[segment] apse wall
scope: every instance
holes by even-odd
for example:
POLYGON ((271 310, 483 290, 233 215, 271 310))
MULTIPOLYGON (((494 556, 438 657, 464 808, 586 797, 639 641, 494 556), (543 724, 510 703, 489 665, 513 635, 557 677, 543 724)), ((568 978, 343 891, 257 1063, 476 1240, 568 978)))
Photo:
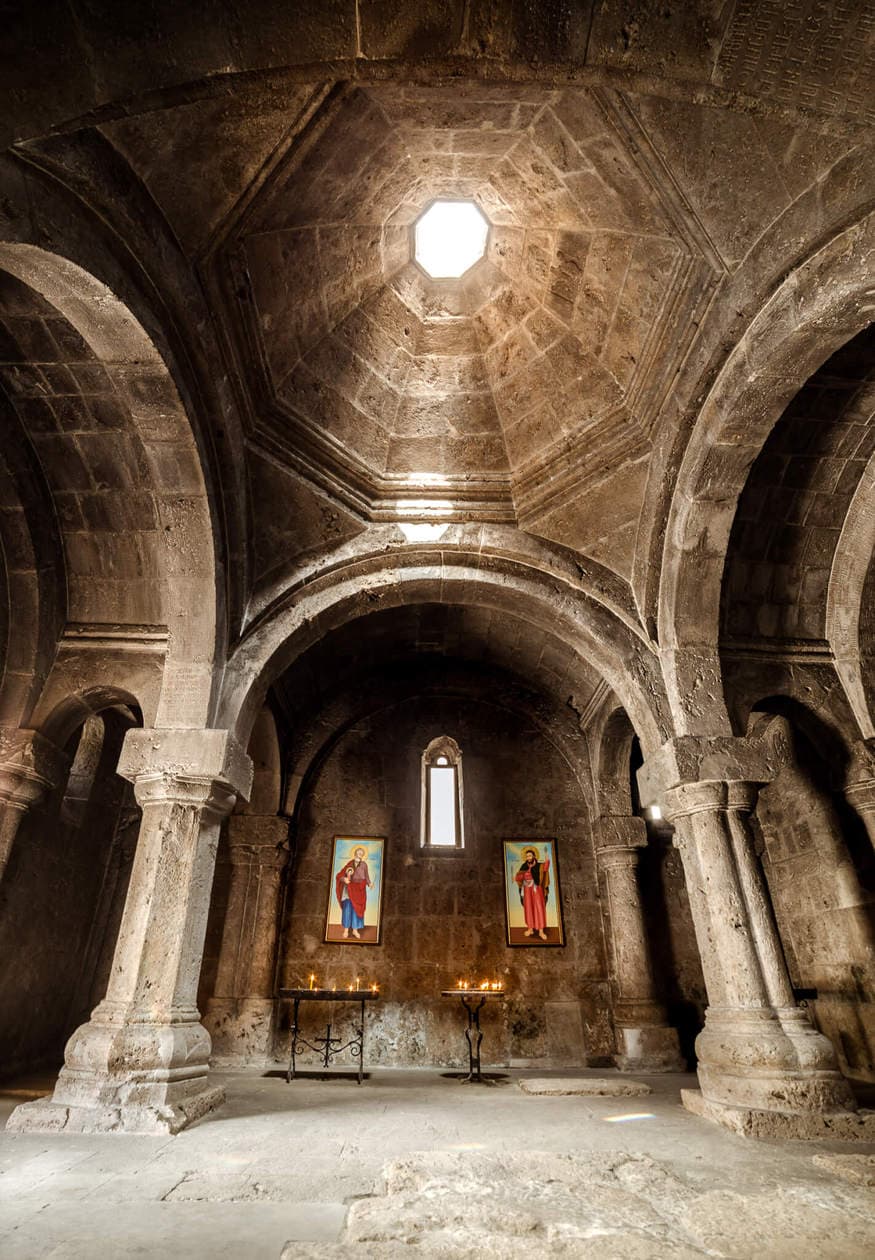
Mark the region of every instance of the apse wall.
MULTIPOLYGON (((280 986, 297 987, 315 972, 320 984, 346 986, 359 974, 365 983, 379 983, 381 998, 369 1015, 367 1061, 373 1064, 460 1066, 463 1060, 462 1011, 458 1001, 439 997, 461 977, 501 979, 510 996, 506 1003, 490 1003, 484 1017, 484 1062, 607 1063, 613 1051, 604 942, 589 821, 579 786, 565 760, 538 730, 506 709, 465 699, 427 697, 394 706, 346 731, 323 764, 303 799, 292 860, 280 948, 280 986), (556 838, 566 944, 562 947, 506 946, 501 840, 556 838), (386 837, 382 943, 376 946, 323 943, 333 836, 337 834, 386 837), (464 852, 425 853, 420 844, 421 755, 430 741, 441 735, 451 735, 462 751, 465 837, 464 852)), ((284 1054, 288 1023, 280 1020, 276 1053, 284 1054)), ((312 1032, 324 1017, 324 1007, 306 1013, 312 1032)))

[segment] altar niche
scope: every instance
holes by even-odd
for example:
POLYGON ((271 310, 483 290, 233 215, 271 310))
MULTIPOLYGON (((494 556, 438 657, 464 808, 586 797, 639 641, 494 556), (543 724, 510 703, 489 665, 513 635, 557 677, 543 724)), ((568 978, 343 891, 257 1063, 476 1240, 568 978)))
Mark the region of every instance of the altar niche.
MULTIPOLYGON (((294 856, 290 860, 278 969, 278 989, 301 987, 314 972, 320 985, 345 989, 359 975, 379 984, 381 1000, 368 1017, 368 1064, 464 1066, 458 1009, 439 995, 463 976, 477 983, 486 977, 502 979, 512 998, 489 1006, 483 1015, 485 1064, 606 1064, 613 1050, 609 991, 589 818, 581 788, 563 755, 541 730, 519 713, 473 697, 437 698, 431 695, 406 700, 358 722, 339 738, 303 792, 296 819, 294 856), (526 835, 554 837, 560 852, 566 948, 507 948, 503 840, 526 835), (364 949, 357 941, 323 940, 328 898, 337 899, 333 880, 327 881, 336 836, 386 837, 381 944, 364 949), (423 751, 450 758, 454 748, 464 762, 464 790, 460 800, 460 831, 465 845, 422 845, 423 751)), ((276 1057, 287 1055, 288 1014, 276 1030, 276 1057)), ((300 1023, 318 1037, 319 1012, 301 1008, 300 1023)))

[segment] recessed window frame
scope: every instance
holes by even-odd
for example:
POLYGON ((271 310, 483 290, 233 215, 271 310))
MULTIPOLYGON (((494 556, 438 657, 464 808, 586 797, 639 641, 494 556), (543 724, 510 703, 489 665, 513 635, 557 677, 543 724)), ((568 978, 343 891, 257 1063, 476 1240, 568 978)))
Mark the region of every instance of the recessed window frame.
POLYGON ((421 765, 421 847, 431 853, 459 853, 465 849, 464 826, 462 754, 457 742, 448 736, 440 736, 430 742, 422 754, 421 765), (432 772, 436 770, 443 771, 452 770, 453 778, 455 821, 455 843, 433 843, 431 831, 432 772))
POLYGON ((433 197, 417 216, 410 226, 410 254, 413 264, 430 283, 440 286, 450 286, 457 285, 468 277, 475 268, 481 265, 488 256, 492 237, 492 223, 475 198, 471 197, 455 196, 447 194, 433 197), (457 203, 473 206, 484 221, 486 228, 482 252, 459 276, 434 276, 418 258, 417 239, 417 227, 434 206, 443 203, 457 203))

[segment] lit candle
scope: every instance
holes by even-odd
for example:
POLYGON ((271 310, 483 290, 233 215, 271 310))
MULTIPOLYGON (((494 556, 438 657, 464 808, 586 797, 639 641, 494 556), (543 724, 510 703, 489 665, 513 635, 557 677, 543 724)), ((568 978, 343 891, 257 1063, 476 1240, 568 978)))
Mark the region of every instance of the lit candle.
POLYGON ((351 992, 353 991, 353 986, 351 983, 348 987, 348 991, 351 992))
POLYGON ((355 987, 356 991, 358 991, 360 987, 360 978, 361 977, 357 976, 355 982, 355 987))
POLYGON ((311 974, 309 980, 309 987, 311 991, 315 989, 315 978, 316 980, 315 974, 311 974))
POLYGON ((337 987, 335 983, 332 987, 332 992, 336 992, 336 989, 337 987))

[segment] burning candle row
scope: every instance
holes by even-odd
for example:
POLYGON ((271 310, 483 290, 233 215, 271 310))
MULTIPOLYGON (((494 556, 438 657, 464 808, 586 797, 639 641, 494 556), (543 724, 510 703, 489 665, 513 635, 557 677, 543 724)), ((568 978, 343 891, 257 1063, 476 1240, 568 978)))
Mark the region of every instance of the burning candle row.
POLYGON ((477 984, 461 979, 457 981, 457 990, 462 991, 503 991, 503 982, 498 980, 484 980, 477 984))
MULTIPOLYGON (((375 982, 362 988, 360 976, 355 976, 355 982, 342 987, 341 991, 344 989, 349 992, 370 992, 375 994, 379 991, 379 987, 375 982)), ((312 972, 309 977, 309 990, 314 991, 323 987, 327 992, 328 986, 319 986, 316 975, 312 972)), ((331 992, 338 992, 338 986, 336 983, 331 985, 331 992)))

